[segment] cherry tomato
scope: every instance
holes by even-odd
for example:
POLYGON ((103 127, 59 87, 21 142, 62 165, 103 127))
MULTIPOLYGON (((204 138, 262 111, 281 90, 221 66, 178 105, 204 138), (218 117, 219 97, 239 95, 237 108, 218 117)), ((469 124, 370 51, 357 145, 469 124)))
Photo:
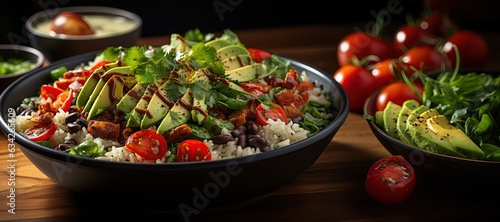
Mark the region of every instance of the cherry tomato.
POLYGON ((267 120, 270 119, 277 120, 279 119, 283 121, 283 122, 287 122, 287 117, 285 112, 282 107, 278 104, 273 102, 269 102, 265 104, 261 103, 256 107, 256 110, 257 122, 262 125, 267 125, 267 120))
POLYGON ((57 126, 55 123, 51 123, 47 125, 38 125, 28 129, 23 134, 27 136, 28 140, 29 139, 36 142, 41 141, 48 140, 55 132, 57 128, 57 126))
POLYGON ((177 161, 180 162, 203 161, 211 160, 211 152, 207 145, 201 141, 199 140, 192 139, 188 139, 181 142, 178 147, 177 152, 177 161))
POLYGON ((457 23, 449 17, 447 13, 439 11, 434 11, 427 15, 423 16, 419 23, 420 28, 430 35, 428 37, 437 39, 442 38, 447 38, 451 33, 455 32, 458 28, 457 23))
POLYGON ((164 157, 167 151, 167 145, 166 141, 162 135, 158 134, 155 130, 147 129, 142 129, 144 130, 137 131, 132 134, 128 137, 126 141, 125 146, 132 151, 146 160, 155 160, 160 159, 164 157))
POLYGON ((272 55, 268 52, 260 49, 251 48, 247 48, 251 57, 254 61, 259 63, 266 59, 270 58, 271 56, 272 55))
POLYGON ((349 97, 350 111, 355 112, 361 112, 364 103, 367 98, 374 92, 378 89, 375 83, 375 79, 371 72, 364 67, 359 66, 350 64, 340 67, 333 75, 334 79, 343 87, 349 97))
POLYGON ((418 46, 412 48, 401 56, 400 60, 405 63, 410 67, 408 72, 410 75, 414 71, 410 68, 413 67, 422 72, 425 73, 432 71, 445 69, 450 67, 449 63, 443 54, 434 47, 428 45, 418 46))
POLYGON ((413 25, 407 24, 409 25, 404 25, 398 28, 395 33, 393 41, 393 45, 395 52, 396 56, 400 56, 412 48, 416 46, 423 45, 432 45, 432 41, 429 36, 426 30, 421 29, 418 25, 413 25))
MULTIPOLYGON (((378 94, 376 100, 376 107, 378 111, 384 110, 388 102, 391 101, 396 104, 402 105, 404 101, 411 99, 415 99, 417 101, 421 102, 420 97, 416 95, 414 91, 405 83, 401 81, 397 81, 392 83, 391 83, 383 88, 381 90, 378 94)), ((418 93, 422 96, 423 90, 423 86, 420 84, 413 84, 418 93)))
POLYGON ((393 58, 391 59, 386 59, 377 63, 373 65, 371 72, 375 80, 376 88, 379 88, 393 82, 398 81, 398 75, 405 74, 406 74, 406 69, 405 66, 407 65, 397 59, 393 58))
POLYGON ((460 63, 460 68, 483 68, 487 63, 489 54, 488 50, 488 46, 486 42, 482 36, 475 32, 470 30, 462 30, 456 32, 448 38, 447 42, 443 45, 442 50, 446 54, 450 61, 452 67, 456 67, 456 54, 455 49, 453 46, 454 44, 457 48, 459 53, 460 63))
MULTIPOLYGON (((379 38, 364 32, 355 32, 348 35, 343 38, 338 46, 337 54, 338 64, 340 67, 348 64, 352 64, 354 58, 360 61, 364 59, 368 56, 376 56, 380 61, 386 59, 394 57, 394 52, 391 44, 379 38)), ((371 61, 366 64, 371 65, 377 61, 371 61)))
POLYGON ((51 85, 42 85, 40 91, 40 95, 45 99, 51 98, 53 102, 55 99, 56 101, 57 96, 63 92, 65 91, 61 89, 53 86, 51 85))
POLYGON ((375 200, 384 204, 397 204, 402 202, 409 198, 413 192, 416 184, 416 177, 413 166, 400 155, 391 156, 385 157, 375 162, 369 169, 365 183, 365 191, 375 200))

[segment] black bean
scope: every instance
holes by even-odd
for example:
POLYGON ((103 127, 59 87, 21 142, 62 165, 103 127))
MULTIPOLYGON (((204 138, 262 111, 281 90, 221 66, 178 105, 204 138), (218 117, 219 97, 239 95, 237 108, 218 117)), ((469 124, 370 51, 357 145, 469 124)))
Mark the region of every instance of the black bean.
POLYGON ((76 120, 80 117, 80 113, 78 112, 73 112, 69 114, 65 120, 65 122, 66 124, 76 122, 76 120))
POLYGON ((245 125, 247 129, 248 134, 255 135, 259 130, 259 126, 253 121, 247 121, 245 125))
POLYGON ((67 124, 68 129, 70 133, 75 133, 81 130, 82 129, 82 125, 72 122, 71 122, 67 124))
POLYGON ((72 147, 71 146, 71 145, 63 143, 58 145, 53 149, 60 151, 64 151, 72 147))
POLYGON ((228 134, 224 134, 222 135, 218 135, 212 138, 213 143, 216 144, 225 144, 230 141, 234 140, 235 139, 231 136, 233 135, 228 134))
POLYGON ((247 147, 246 146, 246 135, 244 134, 239 134, 241 135, 237 136, 237 145, 242 147, 243 148, 247 147))
POLYGON ((22 116, 28 116, 30 115, 35 111, 30 108, 29 108, 27 109, 26 109, 19 114, 22 116))
POLYGON ((248 146, 258 148, 262 151, 267 151, 268 144, 266 140, 260 136, 250 135, 247 140, 248 146))
POLYGON ((77 141, 75 139, 71 138, 71 139, 66 140, 63 142, 64 144, 73 145, 77 145, 77 141))
POLYGON ((77 124, 81 125, 81 126, 86 128, 88 125, 88 121, 86 119, 82 118, 78 118, 76 121, 77 124))
POLYGON ((16 109, 16 114, 19 115, 25 110, 25 109, 20 106, 19 105, 16 109))
POLYGON ((231 131, 231 135, 235 138, 236 138, 240 135, 244 134, 244 130, 243 132, 240 128, 237 128, 231 131))

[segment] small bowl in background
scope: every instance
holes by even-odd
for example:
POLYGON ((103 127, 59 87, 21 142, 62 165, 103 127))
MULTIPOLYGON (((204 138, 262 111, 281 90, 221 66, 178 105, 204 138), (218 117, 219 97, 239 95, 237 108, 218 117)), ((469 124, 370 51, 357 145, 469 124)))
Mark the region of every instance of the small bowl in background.
POLYGON ((109 46, 118 46, 129 47, 135 45, 141 34, 142 28, 142 19, 137 15, 128 11, 116 8, 96 6, 77 6, 73 7, 65 7, 52 9, 38 12, 29 17, 25 24, 27 31, 30 44, 42 52, 48 61, 53 61, 84 53, 103 49, 109 46), (50 33, 50 24, 54 18, 62 12, 72 12, 84 17, 85 21, 96 31, 94 34, 80 35, 54 35, 50 33), (102 23, 102 20, 94 22, 90 17, 95 17, 98 16, 113 19, 102 23), (102 33, 101 30, 113 29, 106 33, 102 33))
POLYGON ((0 47, 0 61, 7 61, 10 59, 14 59, 29 62, 31 65, 29 69, 24 69, 21 71, 15 71, 17 72, 10 71, 5 74, 0 74, 0 93, 4 91, 10 84, 22 75, 23 75, 39 68, 44 64, 45 58, 43 54, 37 49, 26 46, 20 45, 6 44, 2 44, 0 47))

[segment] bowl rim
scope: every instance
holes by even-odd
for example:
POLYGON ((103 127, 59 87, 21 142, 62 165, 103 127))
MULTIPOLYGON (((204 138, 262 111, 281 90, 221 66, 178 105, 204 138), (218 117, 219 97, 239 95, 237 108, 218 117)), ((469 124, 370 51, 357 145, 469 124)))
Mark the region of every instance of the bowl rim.
POLYGON ((73 6, 69 7, 60 7, 52 9, 40 11, 35 13, 28 18, 25 23, 25 27, 28 31, 28 32, 40 37, 51 39, 72 41, 73 40, 88 40, 103 39, 110 38, 126 34, 135 32, 141 28, 143 23, 142 19, 138 14, 122 9, 113 7, 103 6, 73 6), (117 16, 124 17, 134 22, 133 28, 127 31, 117 33, 108 35, 101 36, 89 35, 76 36, 70 35, 63 35, 53 36, 49 34, 40 31, 33 27, 33 23, 38 20, 41 19, 45 20, 49 19, 53 19, 57 14, 64 11, 71 11, 79 13, 101 13, 104 15, 113 15, 117 16))
MULTIPOLYGON (((233 164, 241 165, 258 161, 262 161, 271 159, 290 154, 302 149, 306 149, 308 145, 319 141, 326 137, 333 137, 337 130, 340 128, 347 118, 349 113, 349 103, 347 94, 340 84, 334 80, 332 76, 325 71, 307 63, 286 57, 282 56, 281 57, 290 61, 294 67, 298 67, 304 70, 316 72, 317 78, 323 80, 328 84, 332 84, 331 90, 338 91, 339 106, 337 116, 322 130, 316 134, 283 148, 273 150, 258 154, 240 157, 199 162, 180 163, 178 162, 163 164, 120 162, 97 159, 80 156, 76 156, 49 148, 45 147, 30 140, 16 132, 12 129, 10 123, 6 120, 7 112, 0 119, 0 128, 5 135, 14 134, 15 138, 15 142, 22 150, 26 149, 54 160, 76 163, 83 166, 102 167, 102 169, 109 169, 117 167, 128 168, 138 168, 146 167, 150 169, 169 171, 199 170, 208 168, 227 167, 233 164)), ((15 86, 35 75, 40 75, 64 64, 73 61, 87 62, 92 60, 101 50, 99 50, 70 57, 60 60, 16 80, 5 90, 0 95, 0 110, 6 109, 4 100, 11 92, 15 86)))
POLYGON ((34 61, 33 67, 30 69, 22 72, 14 73, 10 74, 0 75, 0 79, 16 77, 17 76, 23 75, 27 73, 31 72, 41 67, 45 61, 45 57, 42 52, 35 48, 27 46, 15 44, 0 44, 0 51, 2 50, 21 51, 32 54, 36 56, 36 61, 34 61))
MULTIPOLYGON (((381 136, 385 138, 400 147, 408 151, 418 151, 424 153, 426 157, 430 157, 449 161, 458 162, 465 165, 468 164, 476 164, 487 166, 493 166, 500 167, 500 162, 496 161, 480 160, 464 158, 446 155, 429 151, 424 149, 419 148, 413 145, 407 144, 400 140, 389 135, 373 121, 371 119, 365 118, 370 128, 375 135, 377 133, 381 136)), ((377 96, 383 88, 380 88, 367 98, 364 103, 363 108, 363 115, 375 116, 376 109, 373 107, 376 102, 377 96)), ((465 68, 463 69, 459 69, 457 73, 466 73, 470 72, 485 73, 496 73, 496 75, 500 75, 500 70, 475 68, 465 68)), ((455 71, 452 69, 448 69, 444 70, 433 71, 426 74, 435 78, 440 74, 444 72, 455 71)), ((382 144, 386 149, 386 147, 382 144)))

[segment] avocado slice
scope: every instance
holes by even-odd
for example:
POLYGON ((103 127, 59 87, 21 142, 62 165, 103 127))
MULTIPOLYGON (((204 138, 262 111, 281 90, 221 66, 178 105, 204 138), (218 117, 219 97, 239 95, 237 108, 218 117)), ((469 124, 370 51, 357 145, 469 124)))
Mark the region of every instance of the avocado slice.
POLYGON ((407 123, 413 144, 421 149, 436 153, 453 156, 464 158, 467 158, 467 156, 457 150, 454 146, 449 140, 438 134, 429 128, 427 121, 434 116, 440 115, 435 109, 427 109, 416 116, 414 113, 419 112, 421 105, 419 108, 415 109, 409 117, 407 123))
POLYGON ((250 65, 253 61, 250 55, 237 55, 223 60, 223 65, 225 69, 225 70, 229 71, 238 68, 243 67, 247 65, 250 65))
POLYGON ((228 79, 235 81, 242 82, 247 82, 255 79, 259 76, 264 73, 264 69, 261 63, 252 63, 254 64, 247 65, 242 67, 227 71, 227 75, 228 79))
POLYGON ((243 46, 242 45, 232 44, 234 45, 229 45, 221 48, 217 50, 217 59, 221 61, 228 58, 239 55, 250 55, 248 50, 243 46))
POLYGON ((88 113, 87 120, 91 119, 113 104, 118 102, 123 96, 124 81, 120 75, 114 75, 108 80, 100 91, 100 92, 88 113))
POLYGON ((149 84, 146 88, 146 89, 140 100, 132 110, 126 125, 128 127, 139 127, 144 115, 149 115, 149 114, 146 109, 154 93, 158 88, 158 85, 154 84, 149 84))
POLYGON ((114 75, 120 75, 124 81, 124 85, 128 88, 131 88, 135 83, 136 82, 134 73, 133 72, 128 66, 119 66, 110 69, 105 72, 105 73, 101 75, 99 80, 92 90, 92 92, 88 98, 84 106, 83 107, 83 112, 89 112, 94 102, 107 81, 114 75))
POLYGON ((160 124, 157 130, 158 134, 162 134, 180 125, 188 122, 191 118, 192 95, 192 92, 190 88, 187 89, 183 96, 178 100, 175 103, 167 114, 163 119, 160 124))
POLYGON ((375 123, 379 128, 383 129, 385 128, 384 125, 383 114, 383 110, 381 111, 376 111, 375 116, 375 123))
POLYGON ((175 103, 168 98, 166 88, 170 81, 167 81, 159 87, 153 94, 150 100, 146 109, 149 115, 144 115, 141 121, 140 127, 143 129, 148 127, 154 125, 163 119, 167 114, 170 109, 175 103))
POLYGON ((453 146, 457 151, 464 154, 472 159, 485 159, 485 153, 481 150, 479 146, 472 141, 463 131, 451 124, 447 118, 443 115, 437 115, 435 116, 431 116, 427 121, 427 127, 432 131, 439 137, 447 139, 453 146))
POLYGON ((225 39, 218 38, 213 40, 212 40, 205 43, 206 46, 212 47, 216 49, 217 50, 223 47, 228 46, 234 44, 229 41, 225 39))
MULTIPOLYGON (((201 125, 201 124, 207 120, 207 117, 208 113, 207 112, 208 106, 205 101, 205 95, 200 95, 203 97, 199 98, 193 96, 193 101, 191 113, 192 119, 197 123, 201 125)), ((193 83, 200 82, 210 82, 210 78, 206 75, 210 75, 211 71, 205 68, 202 68, 197 71, 196 71, 191 80, 193 83)))
MULTIPOLYGON (((119 64, 117 63, 108 63, 95 70, 94 71, 86 81, 77 97, 76 104, 77 109, 80 109, 84 107, 91 96, 91 95, 95 90, 102 75, 108 71, 108 70, 119 66, 119 64)), ((99 89, 102 88, 103 84, 102 83, 99 89)))
POLYGON ((402 106, 397 118, 396 126, 397 138, 406 143, 410 143, 409 133, 406 129, 406 126, 407 120, 411 112, 419 106, 420 106, 419 102, 415 100, 408 100, 404 102, 403 102, 402 106))
POLYGON ((386 132, 391 136, 398 139, 397 134, 396 127, 398 116, 401 110, 401 106, 391 101, 389 101, 386 106, 383 112, 384 128, 385 132, 386 132))
POLYGON ((146 90, 147 84, 144 84, 137 82, 135 86, 126 93, 123 98, 119 101, 117 105, 117 109, 125 113, 128 113, 133 110, 133 109, 139 101, 146 90))

